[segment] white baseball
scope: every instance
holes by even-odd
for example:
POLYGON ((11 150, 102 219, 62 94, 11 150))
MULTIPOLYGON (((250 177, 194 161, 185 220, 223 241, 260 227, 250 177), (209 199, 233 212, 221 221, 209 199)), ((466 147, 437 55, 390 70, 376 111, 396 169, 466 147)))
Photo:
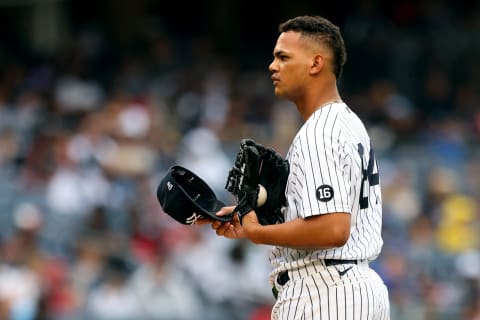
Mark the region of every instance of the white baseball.
POLYGON ((257 207, 260 207, 264 205, 267 199, 267 192, 265 188, 260 184, 259 185, 259 191, 257 201, 257 207))

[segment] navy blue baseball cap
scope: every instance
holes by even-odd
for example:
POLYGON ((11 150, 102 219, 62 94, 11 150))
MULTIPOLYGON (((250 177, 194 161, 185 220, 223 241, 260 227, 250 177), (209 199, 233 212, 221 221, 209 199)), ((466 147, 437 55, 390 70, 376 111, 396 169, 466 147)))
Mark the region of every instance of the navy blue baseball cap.
POLYGON ((163 211, 179 222, 188 225, 195 224, 196 221, 203 218, 210 218, 225 222, 232 220, 233 215, 221 216, 216 216, 216 214, 225 204, 218 200, 214 192, 204 180, 191 171, 181 166, 175 165, 170 168, 160 183, 157 189, 157 198, 163 211))

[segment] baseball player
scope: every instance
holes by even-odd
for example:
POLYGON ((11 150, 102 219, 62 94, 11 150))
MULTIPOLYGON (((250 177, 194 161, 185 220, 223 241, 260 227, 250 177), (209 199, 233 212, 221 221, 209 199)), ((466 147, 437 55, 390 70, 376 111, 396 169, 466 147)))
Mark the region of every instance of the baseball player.
MULTIPOLYGON (((382 201, 378 168, 371 142, 363 123, 341 98, 336 83, 341 74, 346 58, 345 46, 338 27, 320 16, 298 16, 279 25, 280 33, 273 52, 274 59, 269 68, 276 96, 293 101, 305 122, 296 135, 286 157, 290 166, 285 192, 287 204, 283 211, 285 222, 269 225, 260 224, 254 209, 242 216, 241 224, 238 217, 229 222, 221 221, 211 221, 217 234, 229 238, 249 238, 253 243, 274 245, 270 260, 273 267, 270 282, 277 300, 272 310, 272 319, 286 320, 303 319, 344 319, 349 320, 390 319, 388 293, 386 286, 374 270, 368 264, 379 255, 383 243, 381 235, 382 217, 382 201)), ((232 214, 233 207, 224 207, 216 214, 221 215, 232 214)))

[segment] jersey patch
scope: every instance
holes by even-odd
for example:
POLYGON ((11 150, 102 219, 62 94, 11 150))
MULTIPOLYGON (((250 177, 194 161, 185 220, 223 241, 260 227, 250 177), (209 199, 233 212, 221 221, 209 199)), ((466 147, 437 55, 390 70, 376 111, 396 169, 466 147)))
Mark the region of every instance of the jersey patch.
POLYGON ((319 201, 323 202, 327 202, 333 199, 334 193, 332 186, 328 185, 322 185, 316 189, 316 197, 319 201))

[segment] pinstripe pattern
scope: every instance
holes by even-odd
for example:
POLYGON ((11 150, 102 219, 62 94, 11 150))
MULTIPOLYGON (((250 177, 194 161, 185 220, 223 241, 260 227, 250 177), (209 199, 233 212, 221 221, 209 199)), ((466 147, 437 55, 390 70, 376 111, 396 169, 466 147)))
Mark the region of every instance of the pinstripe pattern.
POLYGON ((386 288, 379 276, 365 263, 357 265, 343 265, 324 267, 318 264, 318 273, 307 276, 297 276, 293 275, 291 280, 283 287, 276 285, 280 293, 276 303, 272 310, 272 320, 324 320, 328 319, 347 320, 390 320, 388 293, 386 288), (338 272, 351 267, 343 276, 338 272))
POLYGON ((343 103, 332 103, 316 110, 298 132, 286 156, 290 163, 290 173, 286 188, 287 206, 285 212, 286 221, 334 212, 346 212, 351 214, 351 226, 350 238, 343 247, 323 250, 300 250, 276 246, 272 251, 270 260, 274 270, 269 277, 272 284, 280 271, 288 270, 291 280, 282 288, 278 288, 281 294, 272 312, 272 319, 286 320, 301 319, 346 319, 350 320, 379 319, 389 319, 388 310, 388 294, 382 281, 366 262, 360 266, 346 265, 326 267, 320 262, 324 259, 337 259, 371 261, 377 257, 383 244, 381 236, 382 212, 382 202, 378 177, 377 165, 371 150, 369 136, 361 120, 343 103), (339 268, 355 266, 341 278, 338 272, 339 268))

